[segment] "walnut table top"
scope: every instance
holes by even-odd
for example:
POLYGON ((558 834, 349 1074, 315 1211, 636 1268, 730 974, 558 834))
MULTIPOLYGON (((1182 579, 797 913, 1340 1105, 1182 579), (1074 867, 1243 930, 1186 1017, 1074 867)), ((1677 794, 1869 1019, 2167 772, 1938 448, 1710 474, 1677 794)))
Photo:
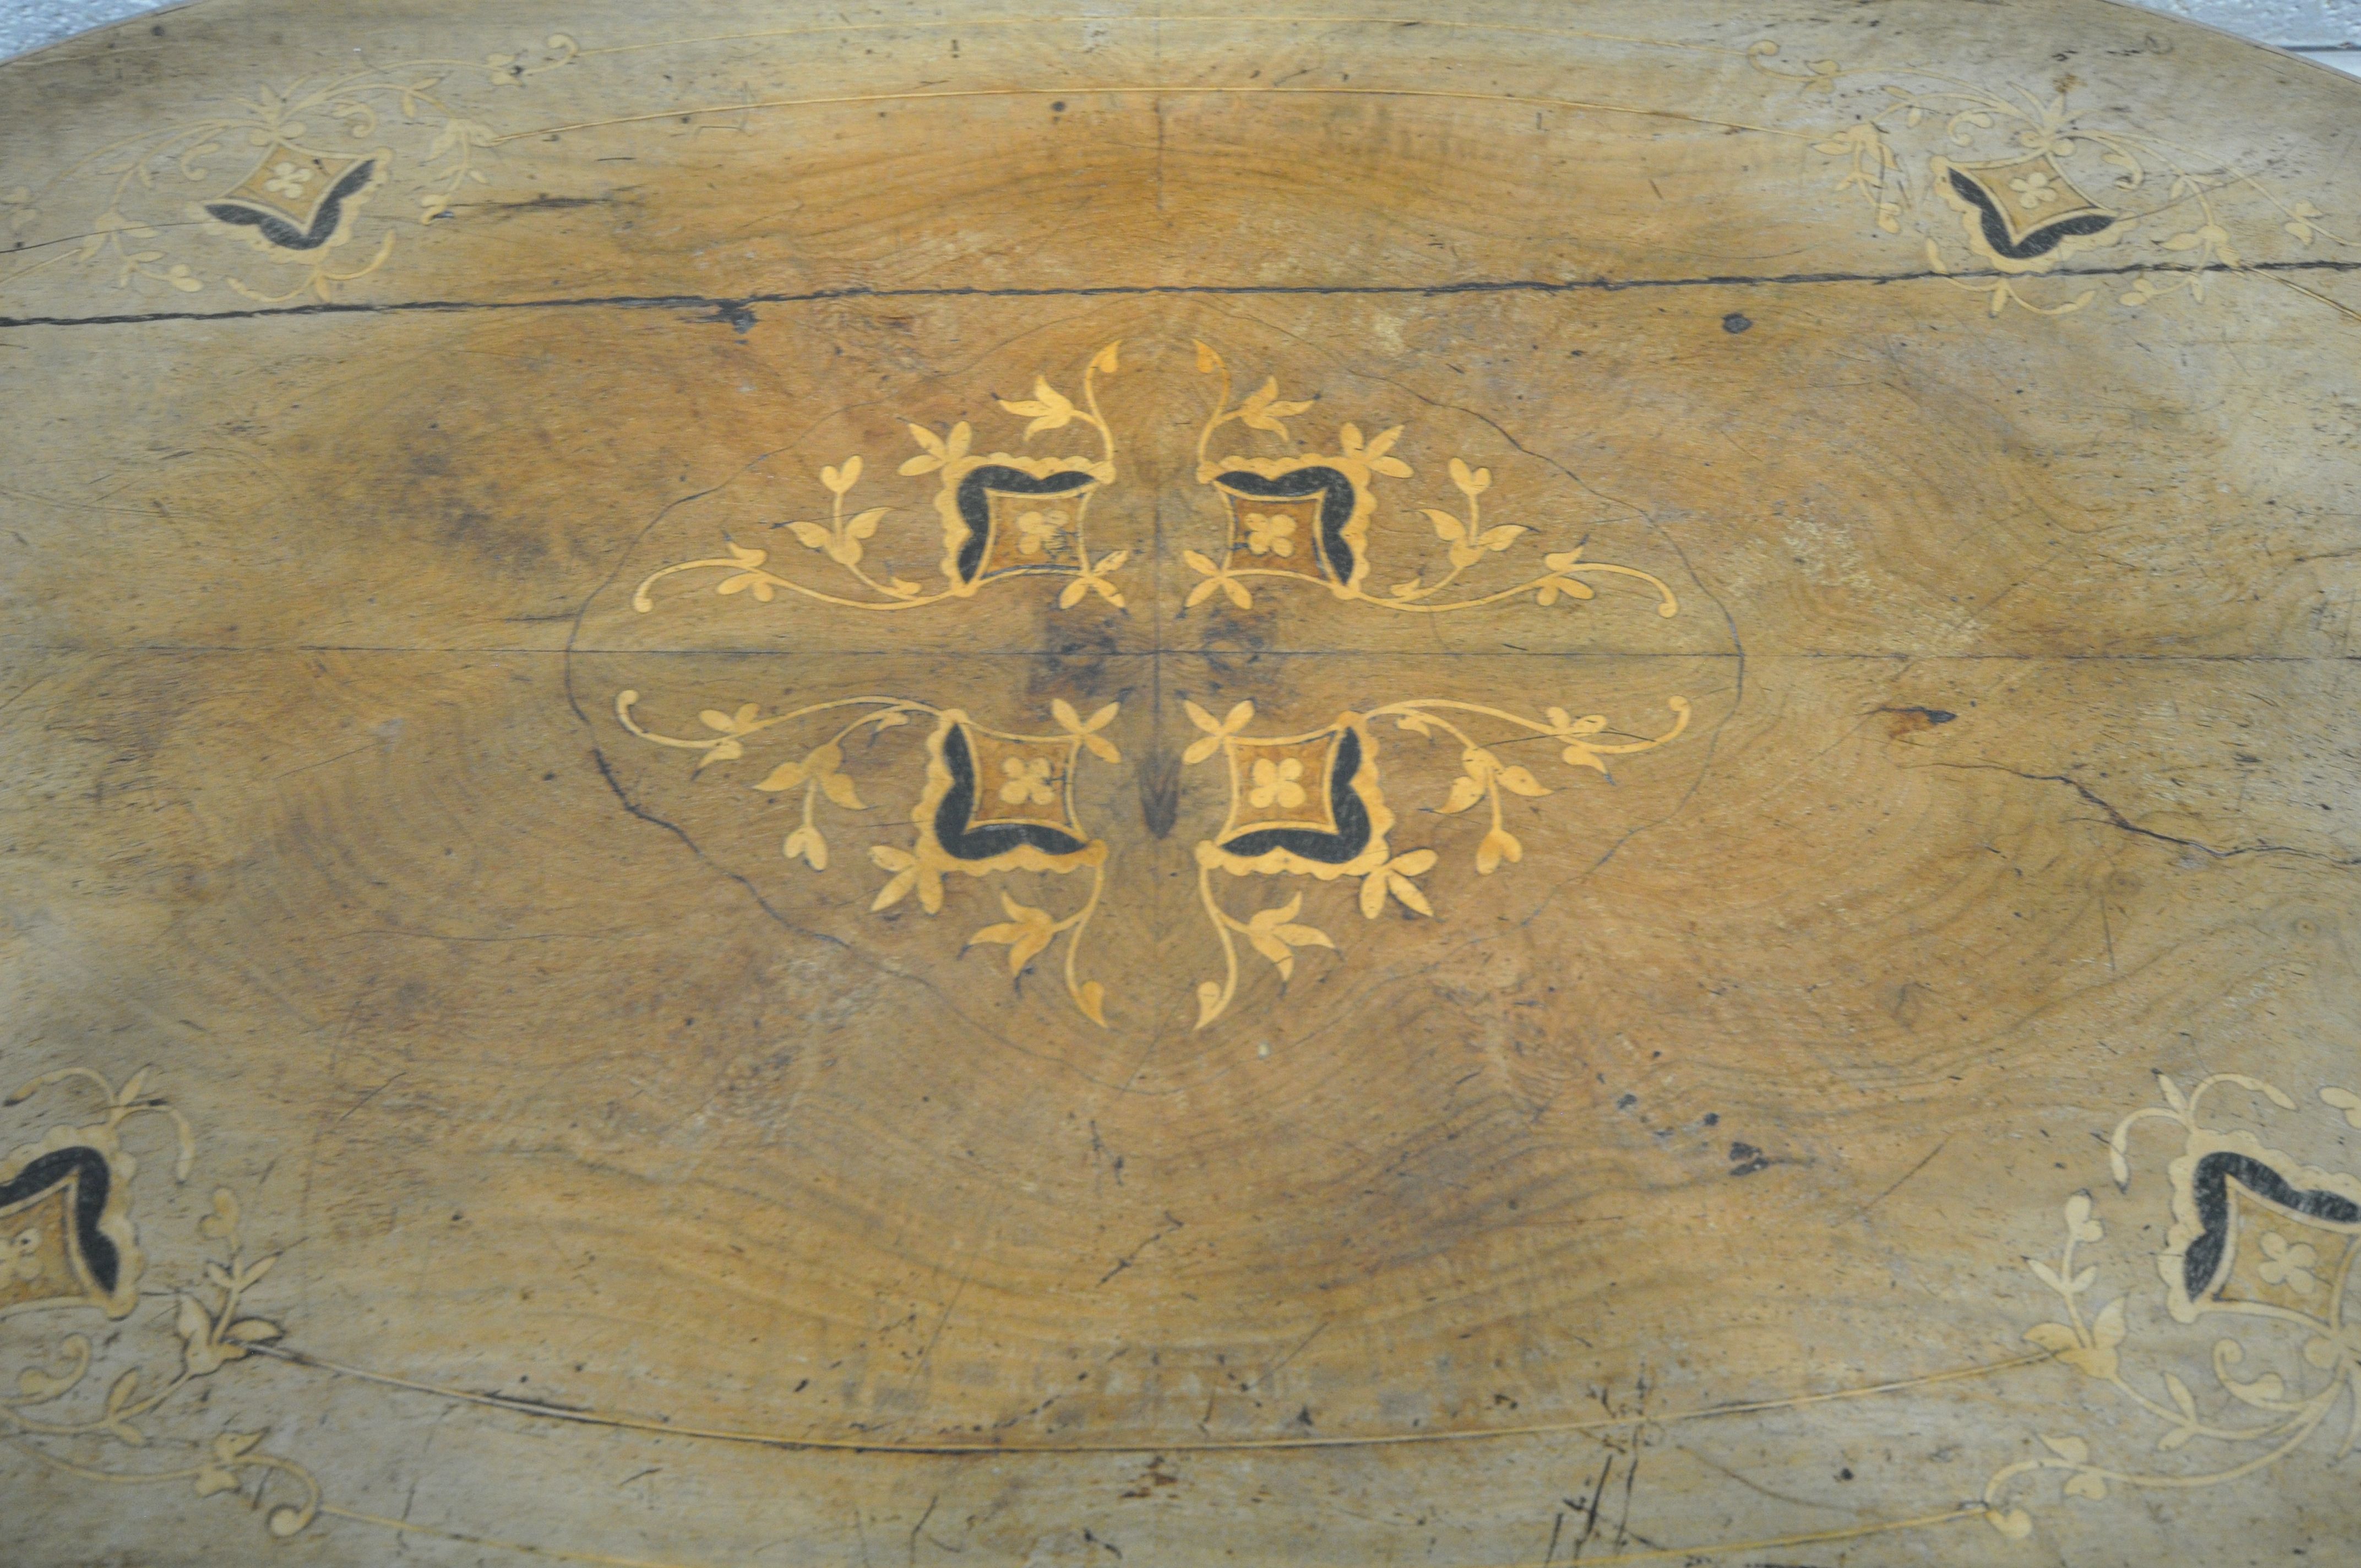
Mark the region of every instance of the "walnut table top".
POLYGON ((2327 1564, 2361 1535, 2361 904, 2355 622, 2361 594, 2361 82, 2104 0, 1395 5, 991 5, 206 1, 0 66, 0 1555, 16 1563, 1120 1565, 2327 1564))

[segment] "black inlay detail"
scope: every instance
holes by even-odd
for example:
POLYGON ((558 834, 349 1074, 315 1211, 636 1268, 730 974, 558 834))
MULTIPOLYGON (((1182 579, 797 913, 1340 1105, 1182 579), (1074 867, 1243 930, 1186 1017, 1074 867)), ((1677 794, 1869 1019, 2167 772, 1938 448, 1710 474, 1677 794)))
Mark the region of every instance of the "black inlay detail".
POLYGON ((1361 766, 1361 748, 1357 734, 1348 728, 1343 731, 1334 754, 1330 790, 1331 811, 1337 827, 1334 832, 1299 828, 1274 828, 1250 831, 1222 842, 1220 848, 1232 855, 1250 859, 1275 849, 1285 850, 1303 859, 1324 864, 1343 864, 1361 853, 1371 839, 1371 825, 1366 806, 1351 784, 1361 766))
POLYGON ((2101 213, 2083 213, 2033 229, 2020 241, 2010 240, 2007 224, 1990 195, 1979 182, 1955 168, 1948 175, 1954 192, 1977 208, 1981 215, 1981 230, 1987 244, 1995 253, 2013 260, 2029 260, 2051 252, 2066 238, 2101 233, 2117 222, 2116 218, 2101 213))
POLYGON ((1356 498, 1351 481, 1343 473, 1324 466, 1303 468, 1273 479, 1244 471, 1224 472, 1216 477, 1216 483, 1244 495, 1261 499, 1295 500, 1321 497, 1319 546, 1337 583, 1350 583, 1356 565, 1350 543, 1342 532, 1352 518, 1356 498))
POLYGON ((971 471, 959 484, 954 503, 969 532, 954 559, 961 581, 975 581, 983 559, 990 531, 990 503, 986 491, 1029 496, 1069 495, 1095 482, 1088 472, 1071 471, 1038 478, 1005 465, 985 465, 971 471))
POLYGON ((2227 1242, 2229 1205, 2227 1184, 2232 1179, 2261 1197, 2302 1215, 2341 1224, 2361 1223, 2361 1206, 2331 1191, 2299 1191, 2268 1165, 2244 1155, 2218 1152, 2201 1157, 2192 1177, 2192 1193, 2202 1231, 2184 1250, 2184 1291, 2193 1301, 2213 1283, 2227 1242))
POLYGON ((983 861, 1027 845, 1055 854, 1071 854, 1085 848, 1083 841, 1065 832, 1039 824, 998 822, 969 827, 969 820, 977 796, 977 780, 973 760, 963 728, 954 723, 944 737, 941 754, 953 782, 936 810, 935 833, 946 852, 960 860, 983 861))
POLYGON ((82 1258, 102 1290, 111 1294, 115 1288, 121 1260, 115 1244, 98 1229, 98 1220, 104 1208, 112 1181, 104 1156, 87 1146, 72 1146, 38 1156, 11 1179, 0 1185, 0 1208, 40 1194, 71 1179, 79 1177, 71 1219, 82 1258))
POLYGON ((365 159, 338 179, 323 199, 308 228, 299 229, 283 217, 262 208, 228 201, 207 203, 204 210, 213 217, 231 225, 258 228, 269 244, 286 250, 305 251, 320 248, 335 232, 345 203, 368 183, 374 170, 374 159, 365 159))

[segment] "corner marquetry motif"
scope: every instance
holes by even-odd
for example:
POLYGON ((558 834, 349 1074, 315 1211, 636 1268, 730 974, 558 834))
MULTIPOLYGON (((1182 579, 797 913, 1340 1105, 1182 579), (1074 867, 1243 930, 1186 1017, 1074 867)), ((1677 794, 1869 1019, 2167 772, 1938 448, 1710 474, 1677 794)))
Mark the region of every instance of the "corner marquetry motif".
POLYGON ((216 281, 245 300, 267 306, 335 299, 341 287, 379 271, 396 248, 399 220, 379 219, 363 233, 368 203, 390 184, 412 202, 409 221, 423 226, 450 213, 470 191, 491 183, 482 165, 503 134, 461 104, 456 81, 474 76, 491 88, 518 87, 576 61, 580 47, 566 34, 550 34, 538 52, 497 52, 474 60, 426 58, 256 89, 220 109, 176 119, 67 164, 37 185, 18 185, 0 197, 11 234, 39 228, 54 217, 73 237, 19 248, 38 257, 0 276, 0 291, 55 266, 71 267, 104 277, 118 291, 169 296, 199 294, 216 281), (251 249, 279 272, 276 282, 224 258, 223 246, 251 249), (332 260, 349 243, 374 238, 365 261, 340 269, 332 260))
POLYGON ((0 1356, 16 1364, 12 1393, 0 1394, 0 1439, 63 1475, 106 1486, 187 1485, 195 1497, 235 1496, 263 1510, 269 1533, 284 1539, 304 1530, 320 1512, 321 1488, 303 1464, 265 1449, 263 1432, 203 1431, 205 1380, 280 1340, 280 1325, 247 1310, 247 1298, 270 1274, 278 1255, 249 1255, 236 1195, 219 1188, 195 1230, 212 1247, 182 1262, 184 1277, 141 1288, 149 1273, 131 1213, 140 1162, 125 1147, 120 1130, 141 1117, 166 1121, 174 1135, 173 1183, 188 1180, 196 1155, 194 1133, 182 1113, 148 1088, 144 1069, 117 1088, 96 1070, 77 1066, 40 1076, 6 1099, 12 1108, 56 1088, 94 1091, 103 1109, 95 1123, 60 1122, 0 1158, 0 1356), (152 1332, 127 1320, 141 1299, 161 1295, 178 1302, 152 1332), (178 1464, 116 1461, 157 1445, 191 1457, 178 1464))
POLYGON ((2175 293, 2203 302, 2212 280, 2249 269, 2249 253, 2276 229, 2307 248, 2320 239, 2343 249, 2353 243, 2323 225, 2323 211, 2310 200, 2288 197, 2252 173, 2097 111, 2070 108, 2066 93, 2039 93, 2016 83, 1996 89, 1928 72, 1887 72, 1821 60, 1799 73, 1779 68, 1777 45, 1764 40, 1749 56, 1755 69, 1801 82, 1805 93, 1835 98, 1849 79, 1899 76, 1875 84, 1876 106, 1812 146, 1845 165, 1834 189, 1855 192, 1872 210, 1877 229, 1898 236, 1907 225, 1921 236, 1926 266, 1951 286, 1983 297, 1994 317, 2013 306, 2038 315, 2061 316, 2083 310, 2110 286, 2120 307, 2136 309, 2175 293), (2115 273, 2132 273, 2129 284, 2086 283, 2071 291, 2032 286, 2078 257, 2112 247, 2115 273), (2125 255, 2142 238, 2148 247, 2125 255))
MULTIPOLYGON (((2014 1497, 2038 1475, 2059 1475, 2063 1498, 2101 1503, 2114 1489, 2184 1491, 2219 1486, 2263 1472, 2312 1444, 2341 1409, 2345 1416, 2332 1456, 2343 1460, 2361 1439, 2361 1323, 2348 1315, 2356 1261, 2361 1263, 2361 1175, 2305 1165, 2265 1143, 2251 1127, 2217 1128, 2205 1110, 2212 1096, 2232 1089, 2285 1113, 2299 1107, 2279 1086, 2244 1074, 2215 1073, 2183 1091, 2169 1076, 2157 1079, 2163 1102, 2124 1116, 2108 1140, 2111 1170, 2118 1188, 2129 1188, 2134 1132, 2158 1121, 2177 1132, 2180 1148, 2165 1168, 2170 1224, 2155 1261, 2165 1315, 2180 1325, 2219 1324, 2207 1365, 2213 1390, 2204 1395, 2167 1365, 2140 1374, 2130 1364, 2138 1332, 2127 1294, 2091 1307, 2100 1271, 2081 1259, 2078 1249, 2103 1245, 2109 1234, 2088 1193, 2076 1193, 2063 1205, 2064 1240, 2054 1260, 2030 1259, 2029 1269, 2063 1307, 2062 1319, 2036 1324, 2024 1338, 2115 1394, 2156 1426, 2156 1451, 2205 1454, 2198 1463, 2169 1468, 2102 1460, 2081 1434, 2041 1435, 2042 1454, 1996 1470, 1983 1491, 1986 1519, 2012 1539, 2031 1534, 2034 1516, 2014 1497), (2256 1361, 2309 1369, 2296 1377, 2249 1365, 2252 1335, 2278 1342, 2256 1361)), ((2361 1130, 2361 1093, 2328 1086, 2316 1098, 2361 1130)))

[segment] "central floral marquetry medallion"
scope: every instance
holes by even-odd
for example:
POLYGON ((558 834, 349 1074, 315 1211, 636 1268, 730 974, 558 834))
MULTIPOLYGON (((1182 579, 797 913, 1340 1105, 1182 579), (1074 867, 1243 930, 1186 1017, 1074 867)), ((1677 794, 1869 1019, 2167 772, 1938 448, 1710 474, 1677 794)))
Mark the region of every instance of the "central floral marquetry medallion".
MULTIPOLYGON (((992 883, 985 920, 928 966, 979 947, 1002 949, 1016 982, 1048 964, 1080 1014, 1109 1027, 1171 1011, 1148 992, 1182 987, 1197 1028, 1231 1014, 1243 993, 1277 1007, 1308 951, 1343 947, 1305 896, 1339 883, 1364 921, 1449 919, 1433 877, 1455 847, 1479 879, 1523 860, 1528 845, 1509 808, 1579 784, 1611 787, 1608 759, 1652 751, 1685 733, 1691 707, 1681 691, 1652 685, 1643 713, 1613 715, 1476 671, 1445 680, 1412 649, 1382 646, 1386 628, 1593 613, 1646 657, 1686 650, 1647 645, 1682 605, 1656 564, 1598 560, 1541 519, 1557 501, 1529 480, 1502 517, 1492 468, 1459 451, 1423 455, 1416 432, 1338 419, 1317 436, 1321 397, 1286 398, 1271 375, 1243 392, 1227 356, 1201 340, 1151 345, 1147 373, 1115 342, 1074 356, 1074 377, 1028 366, 1029 396, 978 398, 948 422, 903 421, 906 455, 851 453, 768 494, 822 498, 823 513, 746 510, 692 547, 635 572, 625 630, 677 637, 708 635, 725 616, 738 667, 784 670, 796 701, 748 701, 749 687, 688 692, 635 678, 610 699, 613 717, 640 743, 697 754, 692 779, 734 777, 794 811, 779 851, 814 874, 865 861, 872 916, 946 913, 962 884, 992 883), (1305 652, 1345 689, 1310 698, 1280 660, 1244 671, 1222 649, 1268 647, 1294 634, 1323 641, 1305 652), (814 672, 890 667, 901 690, 814 693, 814 672), (866 477, 886 464, 917 488, 863 505, 866 477), (897 565, 928 550, 927 512, 941 531, 932 582, 897 565), (929 628, 856 653, 874 625, 929 628), (770 638, 806 648, 779 665, 760 653, 770 638), (1444 490, 1422 484, 1412 457, 1438 464, 1444 490), (932 653, 911 690, 903 649, 932 653), (1201 806, 1199 832, 1177 833, 1183 801, 1201 806), (1121 943, 1091 939, 1104 919, 1126 922, 1121 943), (1277 987, 1249 988, 1252 960, 1269 964, 1277 987), (1379 758, 1391 746, 1409 765, 1382 781, 1379 758)), ((1533 678, 1562 682, 1583 665, 1554 660, 1533 678)))

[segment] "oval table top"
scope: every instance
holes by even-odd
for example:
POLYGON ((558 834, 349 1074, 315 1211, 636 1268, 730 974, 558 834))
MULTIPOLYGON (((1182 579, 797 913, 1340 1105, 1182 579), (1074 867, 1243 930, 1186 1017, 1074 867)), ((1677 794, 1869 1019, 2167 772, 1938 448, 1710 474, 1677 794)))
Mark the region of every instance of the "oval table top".
POLYGON ((2358 1533, 2361 1228, 2361 753, 2353 722, 2361 496, 2361 83, 2114 4, 1335 4, 1278 16, 1234 0, 1040 14, 963 0, 817 7, 207 0, 0 67, 5 456, 5 1067, 0 1138, 0 1474, 13 1563, 840 1564, 2239 1563, 2329 1560, 2358 1533))

